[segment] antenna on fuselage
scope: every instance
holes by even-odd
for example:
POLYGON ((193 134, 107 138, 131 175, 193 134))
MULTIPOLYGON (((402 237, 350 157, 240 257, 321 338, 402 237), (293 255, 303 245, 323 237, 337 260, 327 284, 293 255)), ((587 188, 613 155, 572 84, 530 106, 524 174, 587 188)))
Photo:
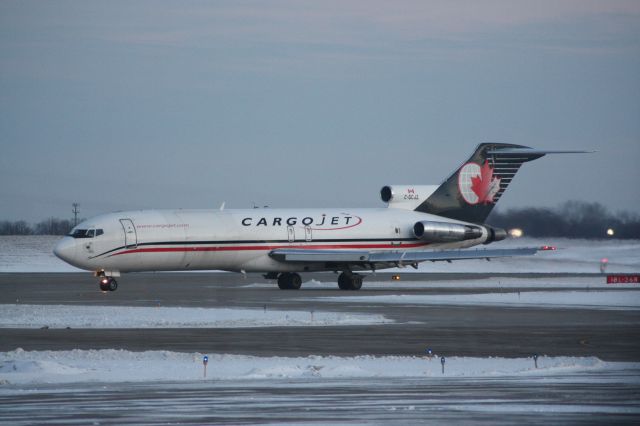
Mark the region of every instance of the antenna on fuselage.
POLYGON ((223 211, 225 207, 226 201, 223 201, 219 209, 221 211, 223 211))

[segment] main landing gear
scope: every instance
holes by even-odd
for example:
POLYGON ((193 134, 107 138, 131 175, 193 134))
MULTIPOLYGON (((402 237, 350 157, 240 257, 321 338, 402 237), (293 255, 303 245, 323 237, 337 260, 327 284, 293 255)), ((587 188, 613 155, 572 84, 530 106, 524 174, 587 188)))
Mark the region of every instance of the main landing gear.
MULTIPOLYGON (((362 286, 363 280, 363 276, 349 271, 345 271, 340 274, 338 278, 338 287, 342 290, 359 290, 362 286)), ((282 290, 298 290, 301 286, 301 278, 299 274, 295 273, 284 272, 279 274, 277 277, 278 287, 282 290)), ((271 278, 272 275, 266 275, 265 278, 271 278)))
POLYGON ((109 291, 114 291, 116 290, 118 286, 117 281, 112 277, 108 277, 105 276, 101 277, 99 282, 100 290, 104 292, 109 291))
POLYGON ((349 271, 345 271, 340 274, 338 278, 338 285, 341 290, 358 290, 362 287, 363 275, 355 274, 349 271))
POLYGON ((282 290, 296 290, 300 289, 301 285, 301 278, 299 274, 295 273, 285 273, 280 274, 277 279, 278 287, 282 290))

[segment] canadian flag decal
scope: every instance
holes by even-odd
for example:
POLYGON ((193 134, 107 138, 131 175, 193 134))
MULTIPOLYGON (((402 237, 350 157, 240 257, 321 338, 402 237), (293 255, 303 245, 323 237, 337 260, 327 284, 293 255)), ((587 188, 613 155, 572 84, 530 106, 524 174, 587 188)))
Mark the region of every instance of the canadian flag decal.
POLYGON ((481 168, 479 176, 471 177, 471 189, 478 197, 478 203, 493 203, 495 196, 499 190, 500 184, 500 179, 493 176, 493 169, 489 164, 487 159, 481 168))
POLYGON ((467 163, 461 169, 459 174, 458 181, 460 192, 466 202, 470 204, 482 204, 495 203, 494 199, 500 188, 500 179, 493 176, 493 168, 486 159, 482 166, 475 163, 467 163))

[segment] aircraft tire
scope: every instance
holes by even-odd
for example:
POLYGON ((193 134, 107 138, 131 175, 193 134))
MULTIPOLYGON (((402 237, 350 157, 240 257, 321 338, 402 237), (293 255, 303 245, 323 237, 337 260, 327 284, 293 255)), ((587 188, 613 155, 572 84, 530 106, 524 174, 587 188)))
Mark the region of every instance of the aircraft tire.
POLYGON ((289 288, 294 290, 298 290, 301 288, 302 280, 301 282, 301 277, 300 275, 296 273, 291 273, 290 276, 289 283, 290 281, 290 286, 289 288))
POLYGON ((101 281, 100 280, 99 286, 101 291, 105 292, 109 291, 109 283, 104 283, 101 281))
POLYGON ((114 291, 118 288, 118 284, 116 280, 112 278, 109 278, 108 287, 109 291, 114 291))
POLYGON ((351 290, 360 290, 362 286, 363 281, 363 277, 360 275, 355 274, 352 276, 351 285, 351 290))
POLYGON ((347 272, 342 272, 338 278, 338 287, 342 290, 360 290, 362 287, 362 275, 354 274, 347 272))
POLYGON ((296 290, 300 289, 301 285, 301 278, 299 274, 295 273, 281 273, 278 278, 278 287, 282 290, 296 290))
POLYGON ((341 290, 359 290, 362 286, 363 278, 361 275, 349 273, 348 272, 344 272, 339 275, 338 280, 338 285, 341 290))
POLYGON ((283 273, 278 276, 277 281, 278 286, 280 290, 285 290, 289 289, 288 280, 288 273, 283 273))
POLYGON ((350 279, 349 281, 347 274, 346 275, 343 271, 338 277, 338 286, 340 290, 348 290, 349 284, 350 279))

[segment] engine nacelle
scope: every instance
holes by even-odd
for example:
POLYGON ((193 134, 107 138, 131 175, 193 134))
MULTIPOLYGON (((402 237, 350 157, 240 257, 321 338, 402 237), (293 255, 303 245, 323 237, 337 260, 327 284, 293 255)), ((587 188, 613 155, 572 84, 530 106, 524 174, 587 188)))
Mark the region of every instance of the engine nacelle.
POLYGON ((433 185, 388 185, 381 188, 380 193, 382 201, 388 204, 390 208, 398 208, 402 209, 413 210, 425 201, 439 186, 433 185))
POLYGON ((415 222, 414 229, 414 235, 418 238, 425 241, 436 243, 440 243, 455 242, 476 239, 483 236, 483 227, 474 225, 466 225, 453 223, 426 221, 415 222))
POLYGON ((487 226, 486 227, 488 234, 487 239, 484 243, 484 244, 488 244, 496 241, 500 241, 506 239, 508 235, 507 231, 503 229, 499 228, 494 228, 487 226))

